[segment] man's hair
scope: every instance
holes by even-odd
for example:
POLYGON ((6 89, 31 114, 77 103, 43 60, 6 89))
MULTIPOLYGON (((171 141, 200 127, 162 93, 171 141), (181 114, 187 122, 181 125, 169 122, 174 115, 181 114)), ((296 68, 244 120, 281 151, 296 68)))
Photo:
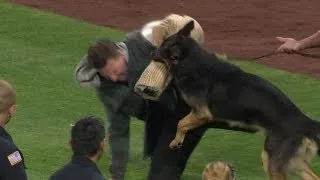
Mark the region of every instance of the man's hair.
POLYGON ((0 113, 2 113, 8 110, 11 106, 15 104, 16 98, 16 94, 15 90, 8 82, 4 80, 0 80, 0 113))
POLYGON ((105 128, 103 122, 99 118, 92 116, 88 116, 84 117, 78 121, 76 123, 72 128, 71 133, 71 144, 73 152, 76 155, 80 155, 91 156, 96 154, 100 145, 100 143, 104 140, 105 136, 105 128))
POLYGON ((116 58, 119 54, 119 48, 116 44, 115 42, 105 39, 100 39, 102 40, 97 40, 94 44, 89 47, 88 52, 87 51, 89 66, 90 64, 93 68, 100 69, 106 65, 108 59, 112 58, 116 58))

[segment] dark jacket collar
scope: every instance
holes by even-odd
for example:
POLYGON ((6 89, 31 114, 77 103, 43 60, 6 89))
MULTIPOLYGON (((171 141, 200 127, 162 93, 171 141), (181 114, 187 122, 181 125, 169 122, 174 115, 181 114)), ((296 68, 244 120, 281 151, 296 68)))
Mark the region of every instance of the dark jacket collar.
POLYGON ((101 172, 97 165, 97 164, 87 157, 82 155, 73 155, 71 161, 72 164, 79 164, 84 166, 88 166, 92 167, 95 171, 101 174, 101 172))
POLYGON ((6 139, 11 141, 12 143, 13 141, 13 140, 9 133, 5 130, 6 129, 1 126, 0 127, 0 136, 6 139))

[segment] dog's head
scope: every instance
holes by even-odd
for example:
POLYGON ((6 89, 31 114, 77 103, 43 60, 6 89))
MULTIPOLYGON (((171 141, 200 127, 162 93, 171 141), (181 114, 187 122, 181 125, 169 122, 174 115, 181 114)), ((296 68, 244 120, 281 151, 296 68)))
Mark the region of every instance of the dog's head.
POLYGON ((233 168, 231 165, 225 162, 221 161, 216 161, 218 162, 207 164, 203 171, 202 176, 202 180, 235 180, 235 176, 233 168))
POLYGON ((188 52, 189 43, 192 38, 190 37, 191 33, 191 32, 194 28, 194 22, 195 21, 191 20, 182 28, 175 34, 165 39, 157 50, 154 52, 153 57, 154 60, 157 61, 164 63, 169 69, 173 66, 178 65, 186 56, 188 52))

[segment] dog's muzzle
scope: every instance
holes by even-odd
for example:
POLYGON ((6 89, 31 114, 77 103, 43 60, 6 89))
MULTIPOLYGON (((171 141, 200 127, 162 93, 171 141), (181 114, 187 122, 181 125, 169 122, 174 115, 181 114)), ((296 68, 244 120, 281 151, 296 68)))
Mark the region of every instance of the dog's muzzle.
POLYGON ((160 62, 163 62, 164 61, 160 54, 161 53, 157 50, 155 50, 151 52, 151 56, 153 60, 160 62))
POLYGON ((151 51, 151 56, 153 61, 156 62, 157 62, 161 63, 165 65, 167 69, 170 69, 170 65, 167 60, 166 60, 160 55, 160 51, 156 50, 152 52, 151 51))

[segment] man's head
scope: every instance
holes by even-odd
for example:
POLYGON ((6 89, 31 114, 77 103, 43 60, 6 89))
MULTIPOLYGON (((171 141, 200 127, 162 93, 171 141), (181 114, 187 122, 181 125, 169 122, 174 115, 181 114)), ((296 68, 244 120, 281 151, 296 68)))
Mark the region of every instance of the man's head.
POLYGON ((15 90, 8 82, 4 80, 0 80, 0 118, 1 116, 0 122, 1 120, 0 125, 2 126, 8 123, 11 118, 11 117, 16 111, 16 94, 15 90))
POLYGON ((120 81, 126 81, 127 79, 127 66, 126 57, 124 52, 116 43, 109 40, 99 40, 94 43, 94 44, 90 46, 87 53, 88 55, 88 61, 91 66, 96 69, 97 69, 100 75, 115 82, 120 81))
POLYGON ((93 116, 88 116, 83 118, 76 122, 76 124, 72 127, 70 144, 72 148, 74 155, 81 155, 86 156, 91 158, 100 159, 104 151, 105 129, 103 123, 100 119, 93 116))

